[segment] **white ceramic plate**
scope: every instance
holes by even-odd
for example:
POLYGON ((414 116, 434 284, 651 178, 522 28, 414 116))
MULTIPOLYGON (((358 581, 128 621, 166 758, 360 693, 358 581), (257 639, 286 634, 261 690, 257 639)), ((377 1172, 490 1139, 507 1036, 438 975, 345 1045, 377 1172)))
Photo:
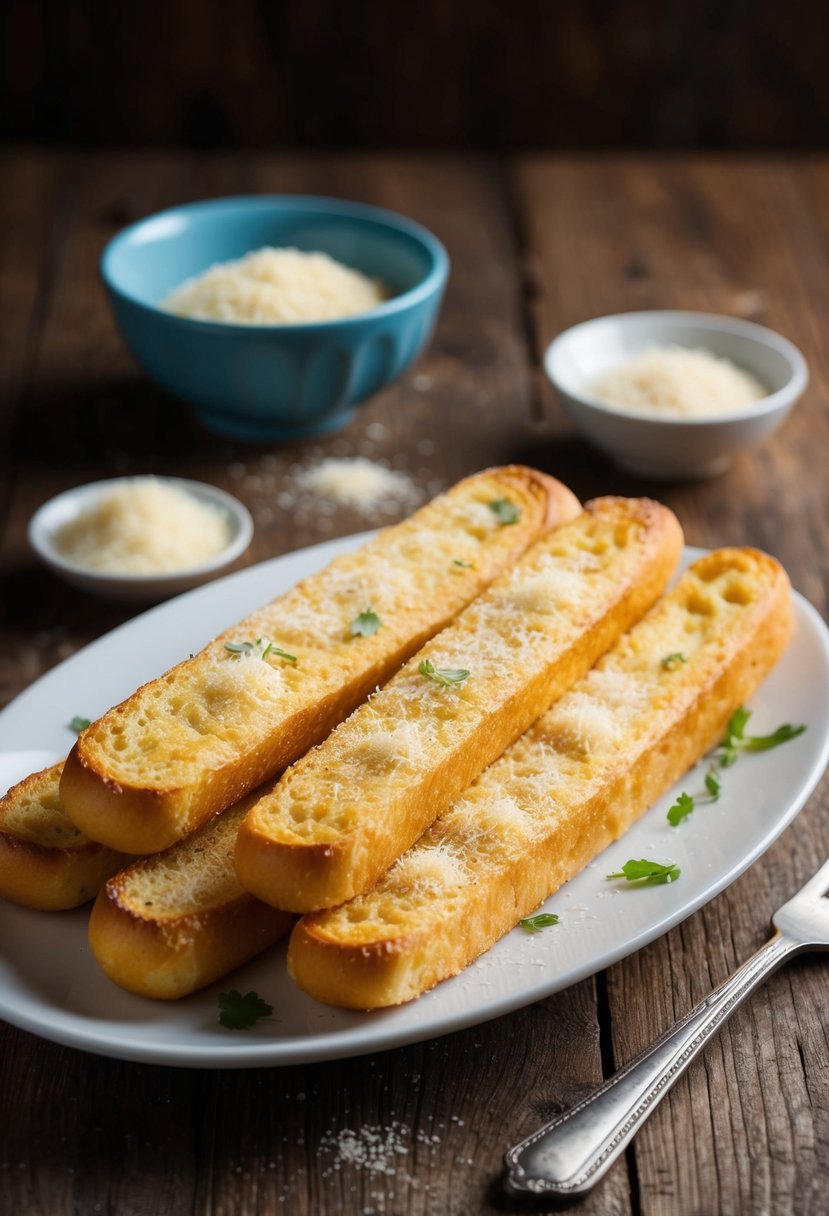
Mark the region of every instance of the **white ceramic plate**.
MULTIPOLYGON (((560 925, 531 936, 516 928, 465 973, 405 1007, 367 1015, 322 1007, 296 990, 286 976, 283 943, 220 982, 180 1002, 165 1004, 134 997, 111 984, 98 969, 86 946, 86 910, 61 914, 35 913, 1 902, 0 1017, 53 1041, 114 1057, 183 1066, 236 1067, 291 1064, 352 1056, 423 1040, 494 1018, 562 989, 642 947, 710 900, 760 856, 796 815, 820 777, 829 756, 829 633, 816 612, 797 596, 797 634, 781 663, 754 699, 751 732, 762 733, 786 721, 808 723, 808 732, 777 750, 743 757, 728 773, 721 801, 700 808, 678 828, 670 828, 664 816, 677 791, 664 797, 624 837, 544 905, 561 916, 560 925), (230 988, 255 990, 275 1008, 275 1018, 243 1033, 223 1030, 217 1020, 217 993, 230 988), (632 856, 677 862, 682 877, 672 885, 625 891, 604 878, 632 856)), ((56 758, 67 751, 74 738, 65 725, 75 715, 94 718, 141 683, 203 645, 214 634, 364 538, 354 537, 325 544, 245 570, 156 608, 107 635, 47 674, 0 714, 0 752, 43 750, 56 758)), ((8 758, 0 771, 7 784, 29 770, 25 759, 8 758)), ((702 784, 700 773, 680 783, 684 789, 702 784)), ((688 549, 687 561, 700 554, 688 549)))

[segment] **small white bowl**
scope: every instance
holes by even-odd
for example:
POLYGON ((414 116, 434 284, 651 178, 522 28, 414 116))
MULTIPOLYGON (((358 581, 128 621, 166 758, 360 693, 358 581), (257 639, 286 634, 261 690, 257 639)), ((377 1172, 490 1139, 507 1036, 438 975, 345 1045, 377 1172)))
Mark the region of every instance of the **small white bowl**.
POLYGON ((595 319, 567 329, 551 343, 544 355, 544 369, 561 397, 564 409, 588 439, 623 467, 642 476, 672 480, 696 479, 725 472, 736 453, 753 446, 778 426, 801 395, 808 381, 808 368, 800 351, 789 341, 763 326, 725 316, 697 312, 667 310, 625 313, 595 319), (661 416, 610 408, 591 396, 588 386, 598 377, 639 352, 654 346, 705 349, 752 374, 769 389, 768 395, 751 404, 714 417, 691 419, 661 416))
POLYGON ((253 521, 246 507, 230 494, 209 484, 175 477, 158 477, 157 480, 182 490, 198 500, 220 509, 226 517, 230 530, 230 539, 227 546, 211 558, 197 565, 161 574, 118 574, 82 567, 70 561, 55 549, 55 537, 60 528, 75 518, 103 494, 132 481, 135 477, 124 477, 90 483, 63 492, 40 507, 30 519, 28 532, 29 542, 41 559, 56 573, 72 585, 91 594, 114 600, 138 602, 158 601, 180 593, 209 580, 232 564, 247 549, 253 534, 253 521))

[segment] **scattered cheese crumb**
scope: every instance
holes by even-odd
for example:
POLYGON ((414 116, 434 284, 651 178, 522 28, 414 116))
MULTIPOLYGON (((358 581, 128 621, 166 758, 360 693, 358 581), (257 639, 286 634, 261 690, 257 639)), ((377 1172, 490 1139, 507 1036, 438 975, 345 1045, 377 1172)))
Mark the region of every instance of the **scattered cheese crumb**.
POLYGON ((388 501, 405 504, 416 501, 417 495, 411 479, 403 473, 389 469, 364 457, 349 458, 329 458, 301 472, 296 479, 300 487, 340 505, 346 506, 364 513, 371 511, 379 502, 388 501))

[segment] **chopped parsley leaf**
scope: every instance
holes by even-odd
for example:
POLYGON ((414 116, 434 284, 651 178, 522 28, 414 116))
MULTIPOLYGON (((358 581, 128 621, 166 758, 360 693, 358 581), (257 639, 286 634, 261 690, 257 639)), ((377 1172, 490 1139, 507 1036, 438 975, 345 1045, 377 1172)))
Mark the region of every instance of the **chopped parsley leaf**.
POLYGON ((519 507, 508 499, 499 498, 491 501, 488 505, 493 512, 498 521, 502 526, 514 524, 520 519, 521 512, 519 507))
POLYGON ((377 632, 381 625, 381 621, 378 615, 368 606, 364 611, 359 614, 351 623, 350 628, 350 632, 352 636, 370 637, 377 632))
POLYGON ((661 667, 666 670, 674 670, 679 666, 687 662, 687 657, 681 652, 675 652, 662 658, 661 663, 661 667))
POLYGON ((559 923, 559 915, 551 913, 540 913, 530 917, 522 919, 519 923, 521 928, 527 932, 533 934, 544 928, 553 926, 559 923))
POLYGON ((653 884, 670 883, 676 880, 681 872, 674 862, 665 865, 644 859, 637 860, 631 859, 624 864, 621 871, 607 875, 607 879, 617 879, 622 878, 632 883, 653 884))
POLYGON ((219 1023, 226 1028, 236 1030, 245 1030, 251 1028, 260 1020, 273 1015, 273 1008, 260 997, 256 992, 252 991, 243 996, 238 990, 233 989, 228 992, 220 993, 218 997, 219 1015, 219 1023))
POLYGON ((424 659, 418 666, 418 672, 425 677, 440 685, 457 687, 463 684, 470 674, 469 670, 463 669, 436 669, 430 660, 424 659))

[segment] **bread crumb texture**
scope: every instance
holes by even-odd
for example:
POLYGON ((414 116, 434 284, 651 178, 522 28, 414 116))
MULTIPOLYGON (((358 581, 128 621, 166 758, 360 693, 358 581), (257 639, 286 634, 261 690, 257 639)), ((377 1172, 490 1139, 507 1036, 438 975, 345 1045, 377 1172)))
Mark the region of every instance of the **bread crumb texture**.
POLYGON ((27 778, 10 789, 0 801, 0 831, 9 833, 36 846, 52 849, 82 848, 89 844, 88 839, 76 828, 61 806, 59 795, 59 780, 63 765, 60 763, 27 778))
POLYGON ((234 845, 240 824, 250 804, 249 799, 223 813, 189 837, 163 852, 135 863, 112 881, 119 903, 139 918, 158 923, 204 913, 228 903, 244 894, 233 864, 234 845))

